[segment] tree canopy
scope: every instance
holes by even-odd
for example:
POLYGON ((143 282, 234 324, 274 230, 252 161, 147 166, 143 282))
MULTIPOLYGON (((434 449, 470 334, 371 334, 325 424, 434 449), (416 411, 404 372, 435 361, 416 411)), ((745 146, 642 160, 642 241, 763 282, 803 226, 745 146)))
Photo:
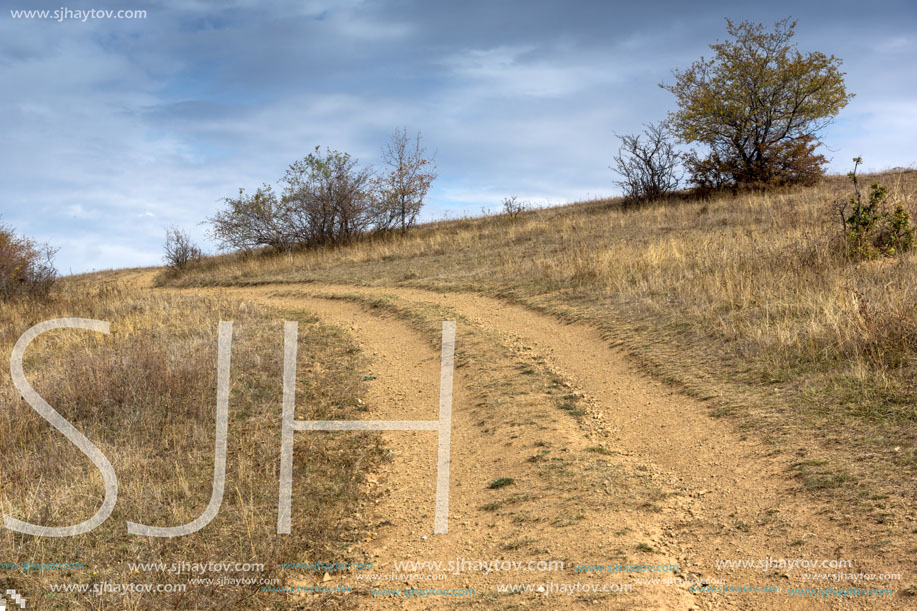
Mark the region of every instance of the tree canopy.
POLYGON ((757 186, 808 181, 821 174, 825 158, 814 153, 819 143, 818 134, 854 96, 846 92, 840 59, 820 52, 801 53, 792 41, 796 22, 783 19, 770 32, 760 23, 727 21, 727 29, 731 39, 711 45, 713 58, 696 60, 687 70, 674 70, 675 84, 660 86, 675 94, 679 110, 669 114, 669 128, 682 142, 703 144, 708 150, 705 158, 695 153, 687 155, 687 165, 695 183, 701 186, 757 186))

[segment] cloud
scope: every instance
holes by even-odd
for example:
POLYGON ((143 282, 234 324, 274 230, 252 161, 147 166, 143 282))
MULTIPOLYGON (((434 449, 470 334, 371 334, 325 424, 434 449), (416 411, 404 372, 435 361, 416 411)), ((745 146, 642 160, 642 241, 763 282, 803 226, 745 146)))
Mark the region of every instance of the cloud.
MULTIPOLYGON (((171 0, 146 3, 147 19, 62 22, 15 19, 0 12, 0 116, 3 220, 29 236, 61 246, 58 262, 63 271, 159 263, 166 225, 179 225, 212 251, 201 222, 214 212, 225 195, 279 179, 288 164, 320 145, 347 151, 367 163, 378 163, 381 146, 396 127, 422 131, 428 148, 436 151, 440 177, 430 192, 425 218, 498 207, 504 196, 556 203, 614 192, 609 164, 616 145, 612 132, 629 133, 664 117, 674 100, 656 85, 709 50, 707 45, 724 35, 723 16, 772 22, 791 13, 799 19, 797 39, 802 49, 819 49, 845 58, 848 86, 858 96, 825 134, 835 171, 847 171, 847 159, 859 154, 877 167, 914 163, 917 69, 911 61, 915 8, 907 2, 841 3, 829 13, 783 0, 742 10, 720 0, 695 6, 677 2, 634 3, 528 1, 443 3, 316 0, 305 2, 171 0), (881 30, 881 39, 862 35, 881 30)), ((124 8, 103 0, 88 8, 124 8)))
POLYGON ((535 46, 513 47, 502 46, 489 49, 475 49, 462 51, 444 59, 443 64, 456 78, 455 87, 473 86, 477 96, 516 97, 544 97, 557 98, 574 95, 616 80, 615 74, 605 66, 583 62, 581 58, 558 56, 530 58, 536 50, 535 46))

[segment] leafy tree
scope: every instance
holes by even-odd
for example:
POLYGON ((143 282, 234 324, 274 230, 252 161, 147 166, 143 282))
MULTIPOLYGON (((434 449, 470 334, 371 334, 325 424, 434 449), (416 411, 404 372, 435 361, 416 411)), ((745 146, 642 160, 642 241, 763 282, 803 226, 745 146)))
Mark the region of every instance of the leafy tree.
POLYGON ((433 157, 427 157, 425 149, 421 145, 421 135, 419 131, 413 140, 408 137, 406 128, 393 133, 382 154, 385 170, 377 179, 378 195, 376 218, 378 230, 388 230, 399 226, 403 233, 415 223, 425 197, 433 181, 437 177, 435 163, 433 157))
POLYGON ((684 71, 674 70, 675 84, 660 86, 675 94, 679 110, 670 114, 669 121, 674 134, 684 142, 702 144, 709 150, 706 156, 692 155, 685 161, 694 182, 701 186, 761 187, 767 185, 809 182, 822 173, 825 159, 814 152, 819 144, 818 134, 854 96, 846 92, 840 59, 818 52, 801 54, 792 41, 796 22, 785 19, 776 23, 773 31, 748 21, 737 24, 727 19, 727 30, 732 39, 709 46, 715 52, 711 59, 701 58, 684 71))
POLYGON ((283 205, 274 193, 270 185, 264 185, 251 195, 246 195, 243 189, 239 189, 239 197, 223 199, 226 207, 209 219, 211 236, 220 243, 222 248, 248 251, 261 246, 268 246, 280 250, 286 250, 293 246, 295 240, 290 229, 283 221, 283 205))
POLYGON ((290 165, 283 179, 283 222, 300 243, 317 244, 349 239, 364 231, 371 225, 373 208, 371 170, 358 167, 358 162, 347 153, 329 149, 322 156, 317 146, 313 153, 290 165))

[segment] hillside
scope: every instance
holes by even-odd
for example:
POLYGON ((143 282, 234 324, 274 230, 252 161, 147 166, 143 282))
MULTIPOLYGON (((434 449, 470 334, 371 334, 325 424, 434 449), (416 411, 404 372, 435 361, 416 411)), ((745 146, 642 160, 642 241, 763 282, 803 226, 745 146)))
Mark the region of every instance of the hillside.
MULTIPOLYGON (((611 344, 621 346, 647 370, 708 403, 711 413, 728 417, 736 426, 753 427, 785 448, 830 456, 830 469, 812 456, 800 462, 797 475, 806 487, 847 497, 867 485, 890 491, 910 488, 915 462, 913 423, 917 419, 915 373, 917 342, 917 260, 914 255, 857 263, 845 261, 839 235, 839 216, 832 203, 850 196, 847 178, 829 177, 818 186, 760 195, 722 196, 706 201, 660 203, 637 209, 624 209, 614 200, 589 202, 527 212, 516 218, 498 216, 439 222, 421 226, 408 235, 292 254, 216 257, 178 278, 160 278, 165 286, 246 286, 270 283, 323 283, 473 292, 518 303, 565 319, 585 322, 603 331, 611 344)), ((917 210, 917 172, 907 171, 861 179, 866 184, 876 179, 890 188, 890 201, 907 203, 913 216, 917 210)))
MULTIPOLYGON (((849 196, 847 180, 831 176, 815 187, 698 201, 677 198, 632 209, 610 200, 420 225, 407 233, 284 254, 266 252, 208 257, 180 274, 163 269, 120 270, 66 279, 47 304, 2 305, 5 351, 32 323, 74 315, 112 321, 111 339, 68 330, 37 341, 26 358, 26 374, 41 394, 110 456, 123 484, 117 510, 102 529, 84 537, 44 540, 3 531, 10 562, 82 560, 67 580, 88 584, 146 581, 186 585, 183 592, 115 598, 128 608, 451 608, 460 603, 482 609, 565 608, 766 609, 907 607, 916 588, 913 557, 915 456, 914 427, 917 258, 914 254, 856 263, 844 259, 833 201, 849 196), (433 534, 437 438, 424 430, 295 434, 291 535, 276 535, 284 335, 280 321, 299 321, 295 418, 302 420, 436 420, 442 320, 457 322, 448 534, 433 534), (217 320, 234 320, 226 496, 219 516, 202 531, 173 539, 149 540, 124 533, 125 519, 162 526, 189 522, 202 512, 211 489, 217 320), (261 564, 236 576, 252 580, 232 587, 132 566, 133 562, 180 562, 188 558, 261 564), (800 567, 741 565, 769 560, 837 563, 857 580, 812 577, 800 567), (547 569, 453 570, 428 563, 473 562, 563 563, 547 569), (405 598, 402 587, 441 590, 405 598), (315 562, 351 563, 347 569, 320 568, 315 562), (656 567, 662 576, 619 567, 656 567)), ((92 512, 102 498, 101 478, 7 386, 9 456, 1 470, 7 514, 38 522, 67 523, 92 512)), ((61 574, 27 572, 9 586, 27 589, 42 608, 98 608, 96 594, 51 591, 61 574)), ((917 172, 875 176, 915 215, 917 172)))
MULTIPOLYGON (((615 200, 592 201, 522 213, 430 223, 404 236, 369 238, 347 245, 286 254, 230 255, 212 258, 179 277, 160 275, 158 283, 173 287, 258 287, 283 294, 283 284, 312 296, 324 294, 369 302, 391 299, 434 304, 480 323, 496 305, 459 308, 463 295, 474 293, 597 330, 608 346, 626 353, 631 364, 698 402, 644 414, 641 426, 655 429, 651 448, 685 422, 688 445, 699 432, 687 424, 699 411, 719 421, 715 428, 756 443, 778 463, 779 479, 791 482, 784 494, 839 527, 857 529, 856 546, 860 555, 880 554, 882 567, 911 548, 907 538, 917 525, 911 510, 917 465, 914 428, 917 400, 917 259, 913 254, 856 263, 845 258, 836 203, 851 196, 847 178, 830 176, 814 187, 697 201, 670 200, 630 210, 615 200)), ((917 172, 905 171, 862 178, 864 185, 877 180, 890 188, 889 203, 903 203, 913 217, 917 211, 917 172)), ((543 336, 541 346, 521 328, 509 332, 510 320, 488 322, 550 364, 560 348, 543 336)), ((745 465, 715 460, 716 451, 729 452, 727 436, 710 448, 714 456, 681 457, 708 468, 744 471, 745 465)), ((602 414, 620 408, 598 386, 585 399, 602 414)), ((599 373, 606 363, 576 359, 575 346, 564 373, 583 365, 599 373)), ((792 545, 803 545, 807 539, 788 536, 792 545)), ((748 523, 737 520, 739 532, 747 532, 748 523)), ((835 541, 844 550, 855 540, 835 541)), ((579 418, 585 412, 566 407, 579 418)))

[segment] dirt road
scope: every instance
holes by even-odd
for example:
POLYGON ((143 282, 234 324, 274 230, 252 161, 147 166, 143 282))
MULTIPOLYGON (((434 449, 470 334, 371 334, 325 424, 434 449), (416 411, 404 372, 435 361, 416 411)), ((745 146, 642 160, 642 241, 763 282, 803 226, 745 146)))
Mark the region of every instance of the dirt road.
POLYGON ((907 573, 909 567, 886 559, 872 560, 850 527, 836 524, 829 513, 818 513, 789 472, 791 460, 762 443, 755 431, 737 431, 729 422, 708 416, 705 405, 645 376, 593 329, 483 296, 404 289, 305 284, 211 290, 292 311, 307 311, 351 333, 373 361, 367 419, 435 419, 438 394, 440 320, 457 319, 457 361, 454 396, 449 534, 433 535, 436 435, 427 431, 381 433, 393 459, 375 478, 377 504, 368 510, 377 526, 375 536, 353 552, 373 561, 373 569, 358 580, 354 574, 329 575, 324 585, 351 585, 369 608, 449 608, 460 602, 490 609, 534 608, 693 609, 905 608, 911 600, 901 597, 825 595, 825 588, 901 588, 899 582, 845 583, 805 580, 805 573, 907 573), (476 571, 473 564, 457 571, 397 568, 397 561, 457 561, 521 561, 520 569, 476 571), (474 589, 475 596, 435 595, 423 599, 398 595, 368 596, 369 588, 409 588, 474 589), (800 561, 797 566, 739 568, 717 565, 727 561, 768 561, 800 561), (529 561, 563 561, 564 570, 540 569, 529 561), (818 590, 809 595, 790 595, 794 588, 818 590), (501 592, 516 584, 534 591, 501 592), (404 579, 404 573, 422 574, 424 578, 404 579), (511 484, 495 488, 500 477, 511 484), (444 581, 429 576, 446 573, 444 581))

